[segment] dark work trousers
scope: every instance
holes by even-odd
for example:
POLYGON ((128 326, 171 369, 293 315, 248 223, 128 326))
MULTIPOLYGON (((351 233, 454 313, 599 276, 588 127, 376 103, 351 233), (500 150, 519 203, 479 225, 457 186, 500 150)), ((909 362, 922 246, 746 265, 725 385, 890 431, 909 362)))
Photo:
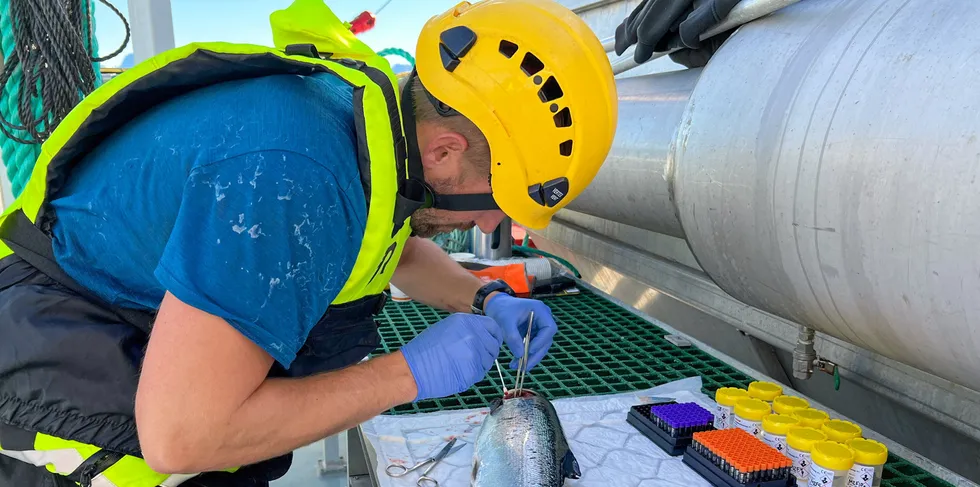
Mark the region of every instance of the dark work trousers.
MULTIPOLYGON (((141 456, 135 427, 134 402, 140 367, 148 337, 139 327, 126 322, 105 305, 78 294, 50 278, 17 256, 10 256, 0 260, 0 425, 41 432, 90 444, 129 455, 141 456)), ((287 370, 275 363, 269 377, 302 377, 355 364, 378 348, 380 339, 374 317, 384 306, 385 294, 330 308, 311 332, 293 364, 287 370)), ((207 473, 180 484, 187 487, 263 487, 286 473, 291 463, 291 453, 261 463, 245 466, 235 473, 207 473)), ((40 468, 0 454, 0 487, 77 486, 74 482, 40 468)))

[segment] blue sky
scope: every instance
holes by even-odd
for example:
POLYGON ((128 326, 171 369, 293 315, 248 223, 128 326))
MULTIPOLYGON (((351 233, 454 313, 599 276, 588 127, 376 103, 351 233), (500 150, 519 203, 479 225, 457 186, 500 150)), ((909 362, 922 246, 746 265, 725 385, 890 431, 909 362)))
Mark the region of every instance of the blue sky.
MULTIPOLYGON (((254 43, 271 46, 272 41, 268 18, 272 11, 287 7, 293 0, 171 0, 175 42, 178 46, 192 42, 209 41, 220 41, 254 43)), ((459 0, 393 0, 378 16, 374 29, 359 36, 363 41, 376 50, 392 47, 404 49, 414 55, 416 39, 424 23, 431 17, 457 4, 459 0)), ((116 49, 125 37, 124 27, 116 15, 99 2, 94 2, 96 11, 96 32, 101 56, 110 53, 116 49)), ((375 11, 385 0, 324 0, 342 20, 350 21, 363 10, 375 11)), ((107 67, 117 67, 125 55, 132 52, 132 41, 124 52, 103 64, 107 67)), ((128 18, 127 0, 108 0, 128 18)), ((403 62, 394 56, 391 62, 403 62)))

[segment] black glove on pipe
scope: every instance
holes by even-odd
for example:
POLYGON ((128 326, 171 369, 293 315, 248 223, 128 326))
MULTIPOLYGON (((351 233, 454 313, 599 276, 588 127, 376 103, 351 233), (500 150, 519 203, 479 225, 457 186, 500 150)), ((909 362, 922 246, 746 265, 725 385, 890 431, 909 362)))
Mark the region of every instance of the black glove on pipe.
POLYGON ((628 47, 635 44, 634 60, 638 65, 646 62, 657 52, 665 52, 679 48, 683 50, 670 54, 673 60, 689 67, 696 65, 703 65, 730 32, 718 35, 719 40, 702 45, 699 36, 726 17, 739 0, 643 0, 617 28, 615 38, 615 48, 617 55, 622 55, 628 47))

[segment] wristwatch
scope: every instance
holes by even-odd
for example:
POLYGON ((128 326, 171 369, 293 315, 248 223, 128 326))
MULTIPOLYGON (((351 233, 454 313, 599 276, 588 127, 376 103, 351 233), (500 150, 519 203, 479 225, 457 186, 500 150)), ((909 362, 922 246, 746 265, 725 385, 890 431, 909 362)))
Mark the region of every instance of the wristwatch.
POLYGON ((482 286, 476 293, 472 304, 471 305, 471 310, 474 314, 485 315, 484 310, 484 304, 487 297, 494 292, 503 292, 512 296, 516 295, 515 294, 512 288, 504 281, 500 279, 497 279, 482 286))

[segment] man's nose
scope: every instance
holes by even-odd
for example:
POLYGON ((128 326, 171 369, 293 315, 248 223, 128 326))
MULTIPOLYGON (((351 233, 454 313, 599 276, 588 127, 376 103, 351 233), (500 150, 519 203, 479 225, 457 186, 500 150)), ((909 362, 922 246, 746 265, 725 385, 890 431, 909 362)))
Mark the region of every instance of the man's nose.
POLYGON ((489 234, 493 232, 505 217, 505 214, 501 211, 493 211, 485 212, 474 221, 484 234, 489 234))

